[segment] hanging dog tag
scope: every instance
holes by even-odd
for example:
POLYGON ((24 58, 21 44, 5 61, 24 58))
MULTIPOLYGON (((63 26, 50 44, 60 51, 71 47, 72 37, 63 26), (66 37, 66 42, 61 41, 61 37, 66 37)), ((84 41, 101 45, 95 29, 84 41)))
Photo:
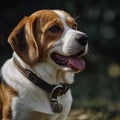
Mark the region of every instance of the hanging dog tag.
POLYGON ((63 87, 64 89, 63 85, 59 84, 60 85, 55 86, 52 90, 50 94, 50 99, 52 111, 55 113, 59 113, 62 112, 63 108, 62 106, 58 101, 57 97, 61 95, 64 91, 63 87))
POLYGON ((55 101, 51 101, 51 107, 53 112, 58 113, 62 112, 63 108, 61 104, 56 101, 55 103, 55 101))

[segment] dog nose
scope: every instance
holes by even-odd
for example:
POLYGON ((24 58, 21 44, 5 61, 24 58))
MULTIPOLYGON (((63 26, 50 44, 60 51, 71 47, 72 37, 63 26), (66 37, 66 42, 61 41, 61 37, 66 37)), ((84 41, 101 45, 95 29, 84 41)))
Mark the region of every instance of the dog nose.
POLYGON ((85 46, 88 42, 88 36, 85 34, 82 35, 78 38, 75 40, 79 41, 77 42, 83 46, 85 46))

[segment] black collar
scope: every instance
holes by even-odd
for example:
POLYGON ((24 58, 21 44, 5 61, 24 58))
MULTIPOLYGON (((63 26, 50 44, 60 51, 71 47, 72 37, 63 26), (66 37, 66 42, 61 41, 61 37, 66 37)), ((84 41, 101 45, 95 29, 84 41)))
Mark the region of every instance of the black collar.
MULTIPOLYGON (((23 68, 16 58, 13 58, 13 60, 14 64, 19 71, 27 78, 34 84, 38 87, 42 89, 48 93, 50 94, 50 101, 52 101, 55 105, 57 101, 57 105, 61 105, 58 103, 57 96, 59 96, 64 94, 69 90, 70 86, 69 84, 63 83, 52 85, 51 85, 44 81, 31 71, 27 69, 23 68)), ((58 111, 56 112, 60 112, 63 110, 53 110, 54 112, 58 111)), ((60 106, 55 106, 58 107, 57 109, 59 109, 59 107, 60 106)))

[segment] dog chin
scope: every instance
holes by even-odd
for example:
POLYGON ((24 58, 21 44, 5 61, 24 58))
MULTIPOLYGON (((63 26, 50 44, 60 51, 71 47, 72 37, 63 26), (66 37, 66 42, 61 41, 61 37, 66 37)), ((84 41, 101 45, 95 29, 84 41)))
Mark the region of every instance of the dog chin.
POLYGON ((57 65, 59 69, 63 70, 61 71, 70 72, 75 72, 76 74, 77 71, 69 67, 65 67, 57 65))
POLYGON ((65 67, 60 67, 60 69, 66 72, 70 72, 77 73, 82 72, 80 70, 76 70, 71 68, 65 67))

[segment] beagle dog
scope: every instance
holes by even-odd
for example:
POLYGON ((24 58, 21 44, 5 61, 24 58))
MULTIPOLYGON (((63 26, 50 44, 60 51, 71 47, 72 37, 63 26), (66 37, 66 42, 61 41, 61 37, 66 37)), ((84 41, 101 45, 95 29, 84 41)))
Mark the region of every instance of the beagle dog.
POLYGON ((0 119, 3 120, 66 120, 71 107, 72 99, 70 88, 70 85, 74 82, 73 78, 75 73, 82 71, 85 67, 85 61, 80 57, 87 53, 88 47, 88 36, 84 33, 77 30, 77 24, 74 19, 67 12, 60 10, 40 10, 27 17, 23 18, 20 22, 14 29, 9 36, 8 41, 11 46, 13 50, 13 57, 8 60, 4 64, 1 69, 0 88, 0 119))

